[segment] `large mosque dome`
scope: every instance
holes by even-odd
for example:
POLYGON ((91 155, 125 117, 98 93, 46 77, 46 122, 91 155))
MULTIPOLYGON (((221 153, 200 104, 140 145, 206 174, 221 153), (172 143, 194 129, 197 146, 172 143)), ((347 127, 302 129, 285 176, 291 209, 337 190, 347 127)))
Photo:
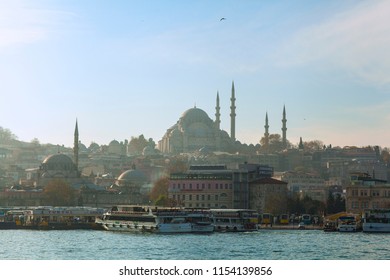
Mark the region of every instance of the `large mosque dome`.
POLYGON ((70 157, 66 155, 62 154, 53 154, 55 155, 50 155, 44 159, 42 163, 40 168, 41 172, 43 178, 69 178, 73 177, 74 178, 78 176, 78 171, 76 166, 70 157))
POLYGON ((43 168, 44 166, 45 170, 70 170, 74 168, 74 164, 71 158, 66 155, 62 154, 53 154, 55 155, 50 155, 44 159, 45 160, 41 163, 43 168))
POLYGON ((168 129, 163 138, 159 143, 159 149, 164 153, 178 153, 198 151, 200 148, 205 147, 211 151, 216 151, 222 149, 227 149, 230 144, 230 138, 227 133, 219 129, 218 125, 212 120, 204 110, 195 107, 187 110, 182 114, 177 123, 168 129), (222 142, 224 146, 221 146, 222 142))
POLYGON ((182 115, 179 121, 182 125, 189 125, 195 123, 202 123, 209 124, 214 122, 209 118, 209 117, 206 112, 198 108, 194 107, 185 111, 182 115))

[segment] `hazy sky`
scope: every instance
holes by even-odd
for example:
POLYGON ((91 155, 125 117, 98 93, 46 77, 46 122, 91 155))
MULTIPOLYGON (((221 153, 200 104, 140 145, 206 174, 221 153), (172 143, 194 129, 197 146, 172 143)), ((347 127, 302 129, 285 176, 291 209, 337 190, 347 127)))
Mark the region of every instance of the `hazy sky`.
POLYGON ((92 0, 36 1, 0 0, 0 126, 10 129, 20 140, 27 141, 38 138, 40 142, 72 146, 75 121, 79 123, 80 140, 87 146, 93 141, 99 144, 107 144, 114 139, 121 141, 141 134, 156 141, 160 140, 167 129, 177 122, 183 112, 195 105, 208 113, 215 120, 215 98, 219 90, 221 110, 221 128, 230 133, 230 103, 231 85, 234 80, 236 93, 236 138, 243 143, 256 144, 263 135, 265 114, 269 116, 270 133, 281 133, 283 105, 287 112, 287 138, 295 145, 301 136, 304 141, 319 140, 334 146, 357 145, 378 145, 390 148, 390 18, 390 1, 249 1, 184 1, 103 1, 92 0))

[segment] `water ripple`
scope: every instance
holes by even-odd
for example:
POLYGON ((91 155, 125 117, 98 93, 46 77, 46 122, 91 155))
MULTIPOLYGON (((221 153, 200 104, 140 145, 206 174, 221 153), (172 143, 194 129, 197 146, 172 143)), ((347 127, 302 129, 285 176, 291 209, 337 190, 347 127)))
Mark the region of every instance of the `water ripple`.
POLYGON ((220 259, 233 260, 238 259, 293 260, 390 260, 390 234, 372 234, 356 233, 352 234, 326 233, 321 231, 269 230, 249 233, 245 233, 198 235, 186 234, 176 235, 118 233, 102 231, 18 231, 8 230, 2 232, 2 244, 0 251, 0 259, 22 259, 45 260, 55 259, 106 260, 132 259, 137 260, 183 260, 192 259, 197 260, 208 259, 213 260, 220 259))

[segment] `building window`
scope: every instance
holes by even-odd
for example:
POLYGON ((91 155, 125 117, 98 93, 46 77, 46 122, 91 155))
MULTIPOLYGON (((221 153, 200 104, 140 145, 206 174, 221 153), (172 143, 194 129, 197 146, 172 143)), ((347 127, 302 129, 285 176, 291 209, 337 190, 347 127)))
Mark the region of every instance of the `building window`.
POLYGON ((190 182, 189 187, 191 190, 192 188, 192 184, 190 182))
POLYGON ((218 198, 218 195, 215 195, 215 199, 217 202, 218 198))
POLYGON ((192 195, 190 193, 189 198, 189 200, 192 200, 192 195))
POLYGON ((215 184, 216 189, 218 189, 218 183, 215 184))
POLYGON ((203 196, 201 198, 203 202, 205 199, 205 195, 201 195, 203 196))
POLYGON ((352 192, 352 196, 358 196, 358 190, 357 189, 353 189, 352 192))
POLYGON ((199 195, 196 195, 196 199, 198 202, 199 198, 199 195))
POLYGON ((209 182, 208 187, 209 190, 211 188, 211 184, 209 182))
POLYGON ((375 197, 381 196, 379 194, 379 190, 373 190, 372 192, 372 196, 375 197))
POLYGON ((225 187, 225 189, 228 189, 228 184, 226 182, 225 187))
POLYGON ((353 209, 358 209, 359 207, 359 203, 355 201, 353 201, 351 207, 353 209))

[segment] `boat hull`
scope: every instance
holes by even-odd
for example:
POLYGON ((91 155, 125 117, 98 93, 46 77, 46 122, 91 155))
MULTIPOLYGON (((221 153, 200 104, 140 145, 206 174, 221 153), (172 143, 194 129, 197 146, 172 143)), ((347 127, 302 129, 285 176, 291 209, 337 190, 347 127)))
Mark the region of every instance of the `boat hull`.
POLYGON ((390 233, 390 224, 386 223, 363 223, 363 232, 383 233, 390 233))
POLYGON ((108 221, 98 220, 97 223, 99 225, 105 230, 109 231, 128 232, 156 232, 157 230, 157 224, 153 223, 129 223, 118 221, 108 221))

